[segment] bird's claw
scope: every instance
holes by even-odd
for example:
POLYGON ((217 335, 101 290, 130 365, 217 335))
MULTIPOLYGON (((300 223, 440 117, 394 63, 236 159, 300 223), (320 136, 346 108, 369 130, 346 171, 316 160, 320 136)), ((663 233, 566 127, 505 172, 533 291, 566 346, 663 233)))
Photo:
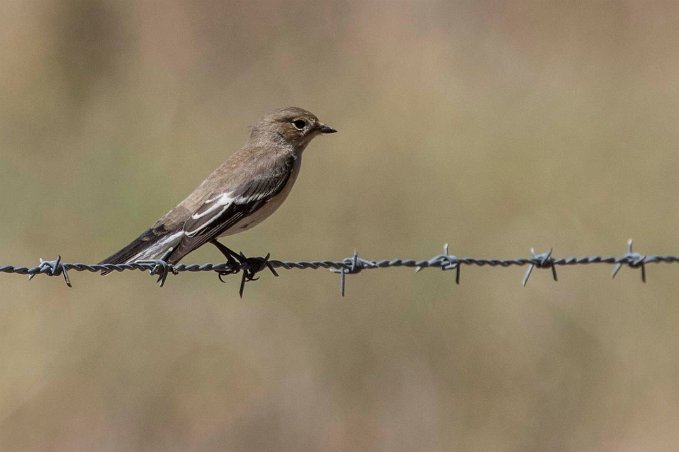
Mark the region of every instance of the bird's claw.
POLYGON ((242 272, 241 282, 239 292, 241 299, 244 292, 245 284, 251 281, 255 281, 259 279, 258 274, 267 268, 275 277, 279 276, 269 260, 270 252, 264 257, 247 257, 241 252, 235 256, 235 260, 231 255, 227 256, 227 267, 223 270, 218 271, 218 277, 221 282, 225 283, 224 276, 235 274, 242 272))

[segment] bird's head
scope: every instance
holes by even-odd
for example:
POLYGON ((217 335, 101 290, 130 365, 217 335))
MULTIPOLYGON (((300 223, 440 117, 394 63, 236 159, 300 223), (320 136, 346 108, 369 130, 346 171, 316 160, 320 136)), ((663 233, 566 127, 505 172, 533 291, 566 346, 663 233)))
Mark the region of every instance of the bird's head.
POLYGON ((335 129, 321 122, 313 113, 298 107, 287 107, 272 112, 266 115, 256 124, 252 128, 251 139, 260 139, 267 136, 275 138, 293 146, 297 151, 302 151, 313 138, 321 134, 328 134, 338 132, 335 129))

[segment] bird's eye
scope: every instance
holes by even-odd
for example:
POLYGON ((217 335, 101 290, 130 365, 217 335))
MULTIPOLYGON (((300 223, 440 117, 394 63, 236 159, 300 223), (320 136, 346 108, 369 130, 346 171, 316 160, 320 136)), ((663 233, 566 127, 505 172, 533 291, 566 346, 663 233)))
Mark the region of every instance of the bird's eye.
POLYGON ((307 125, 307 123, 305 120, 301 119, 299 119, 292 121, 292 122, 295 128, 299 130, 303 130, 307 125))

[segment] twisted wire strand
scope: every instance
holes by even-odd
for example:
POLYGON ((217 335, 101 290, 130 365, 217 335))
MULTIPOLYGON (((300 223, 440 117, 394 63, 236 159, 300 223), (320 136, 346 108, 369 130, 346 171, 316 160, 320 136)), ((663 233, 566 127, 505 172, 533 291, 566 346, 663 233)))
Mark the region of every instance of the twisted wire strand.
POLYGON ((62 276, 70 288, 69 272, 100 272, 106 270, 118 272, 135 270, 140 271, 148 271, 153 275, 157 275, 159 284, 163 286, 169 274, 176 274, 184 272, 216 272, 220 278, 238 273, 242 274, 240 291, 241 297, 246 282, 256 280, 259 273, 268 269, 277 277, 276 269, 295 270, 318 269, 327 269, 340 275, 340 292, 344 296, 346 280, 346 275, 355 274, 365 270, 399 267, 413 268, 417 271, 425 269, 455 270, 455 280, 459 285, 462 266, 499 267, 528 266, 522 285, 526 284, 535 268, 550 269, 554 280, 557 280, 556 267, 567 266, 601 264, 614 265, 612 276, 616 275, 622 266, 641 270, 642 282, 646 280, 646 264, 660 264, 679 263, 679 255, 642 255, 633 251, 631 239, 627 245, 627 252, 620 256, 553 257, 551 249, 546 252, 537 253, 531 248, 531 257, 525 257, 505 259, 491 258, 459 257, 449 254, 448 245, 444 245, 443 252, 428 259, 406 259, 400 258, 376 260, 361 258, 356 251, 353 256, 338 260, 304 260, 296 261, 269 259, 268 255, 264 257, 246 258, 237 263, 169 264, 160 260, 152 260, 121 264, 94 264, 62 262, 60 257, 54 260, 40 260, 39 265, 31 267, 10 265, 0 265, 0 273, 27 275, 32 278, 36 275, 62 276))

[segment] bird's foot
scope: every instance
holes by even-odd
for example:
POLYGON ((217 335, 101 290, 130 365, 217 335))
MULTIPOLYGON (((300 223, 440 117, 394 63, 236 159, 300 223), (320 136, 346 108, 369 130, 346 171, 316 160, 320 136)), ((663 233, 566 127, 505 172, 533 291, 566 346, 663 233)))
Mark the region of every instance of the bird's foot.
POLYGON ((259 279, 256 275, 260 272, 268 268, 275 277, 279 276, 269 260, 270 256, 270 252, 264 257, 247 257, 240 253, 240 265, 242 270, 248 281, 253 281, 259 279))
POLYGON ((246 257, 241 251, 239 258, 240 267, 243 273, 240 286, 239 293, 240 297, 242 298, 246 282, 255 281, 259 279, 256 275, 260 272, 268 268, 275 277, 279 276, 269 261, 270 253, 269 253, 264 257, 246 257))
POLYGON ((227 268, 219 273, 225 275, 236 273, 241 270, 241 265, 240 261, 242 253, 240 255, 227 247, 215 239, 209 241, 225 256, 227 260, 226 264, 227 268))
POLYGON ((218 241, 219 245, 214 244, 222 251, 222 247, 227 251, 222 253, 227 257, 227 267, 223 270, 218 271, 218 276, 221 282, 226 282, 222 277, 242 272, 241 282, 239 292, 240 297, 242 298, 246 282, 255 281, 260 278, 256 275, 267 268, 275 276, 279 276, 269 261, 270 253, 263 257, 247 257, 242 252, 237 254, 221 244, 218 241))

